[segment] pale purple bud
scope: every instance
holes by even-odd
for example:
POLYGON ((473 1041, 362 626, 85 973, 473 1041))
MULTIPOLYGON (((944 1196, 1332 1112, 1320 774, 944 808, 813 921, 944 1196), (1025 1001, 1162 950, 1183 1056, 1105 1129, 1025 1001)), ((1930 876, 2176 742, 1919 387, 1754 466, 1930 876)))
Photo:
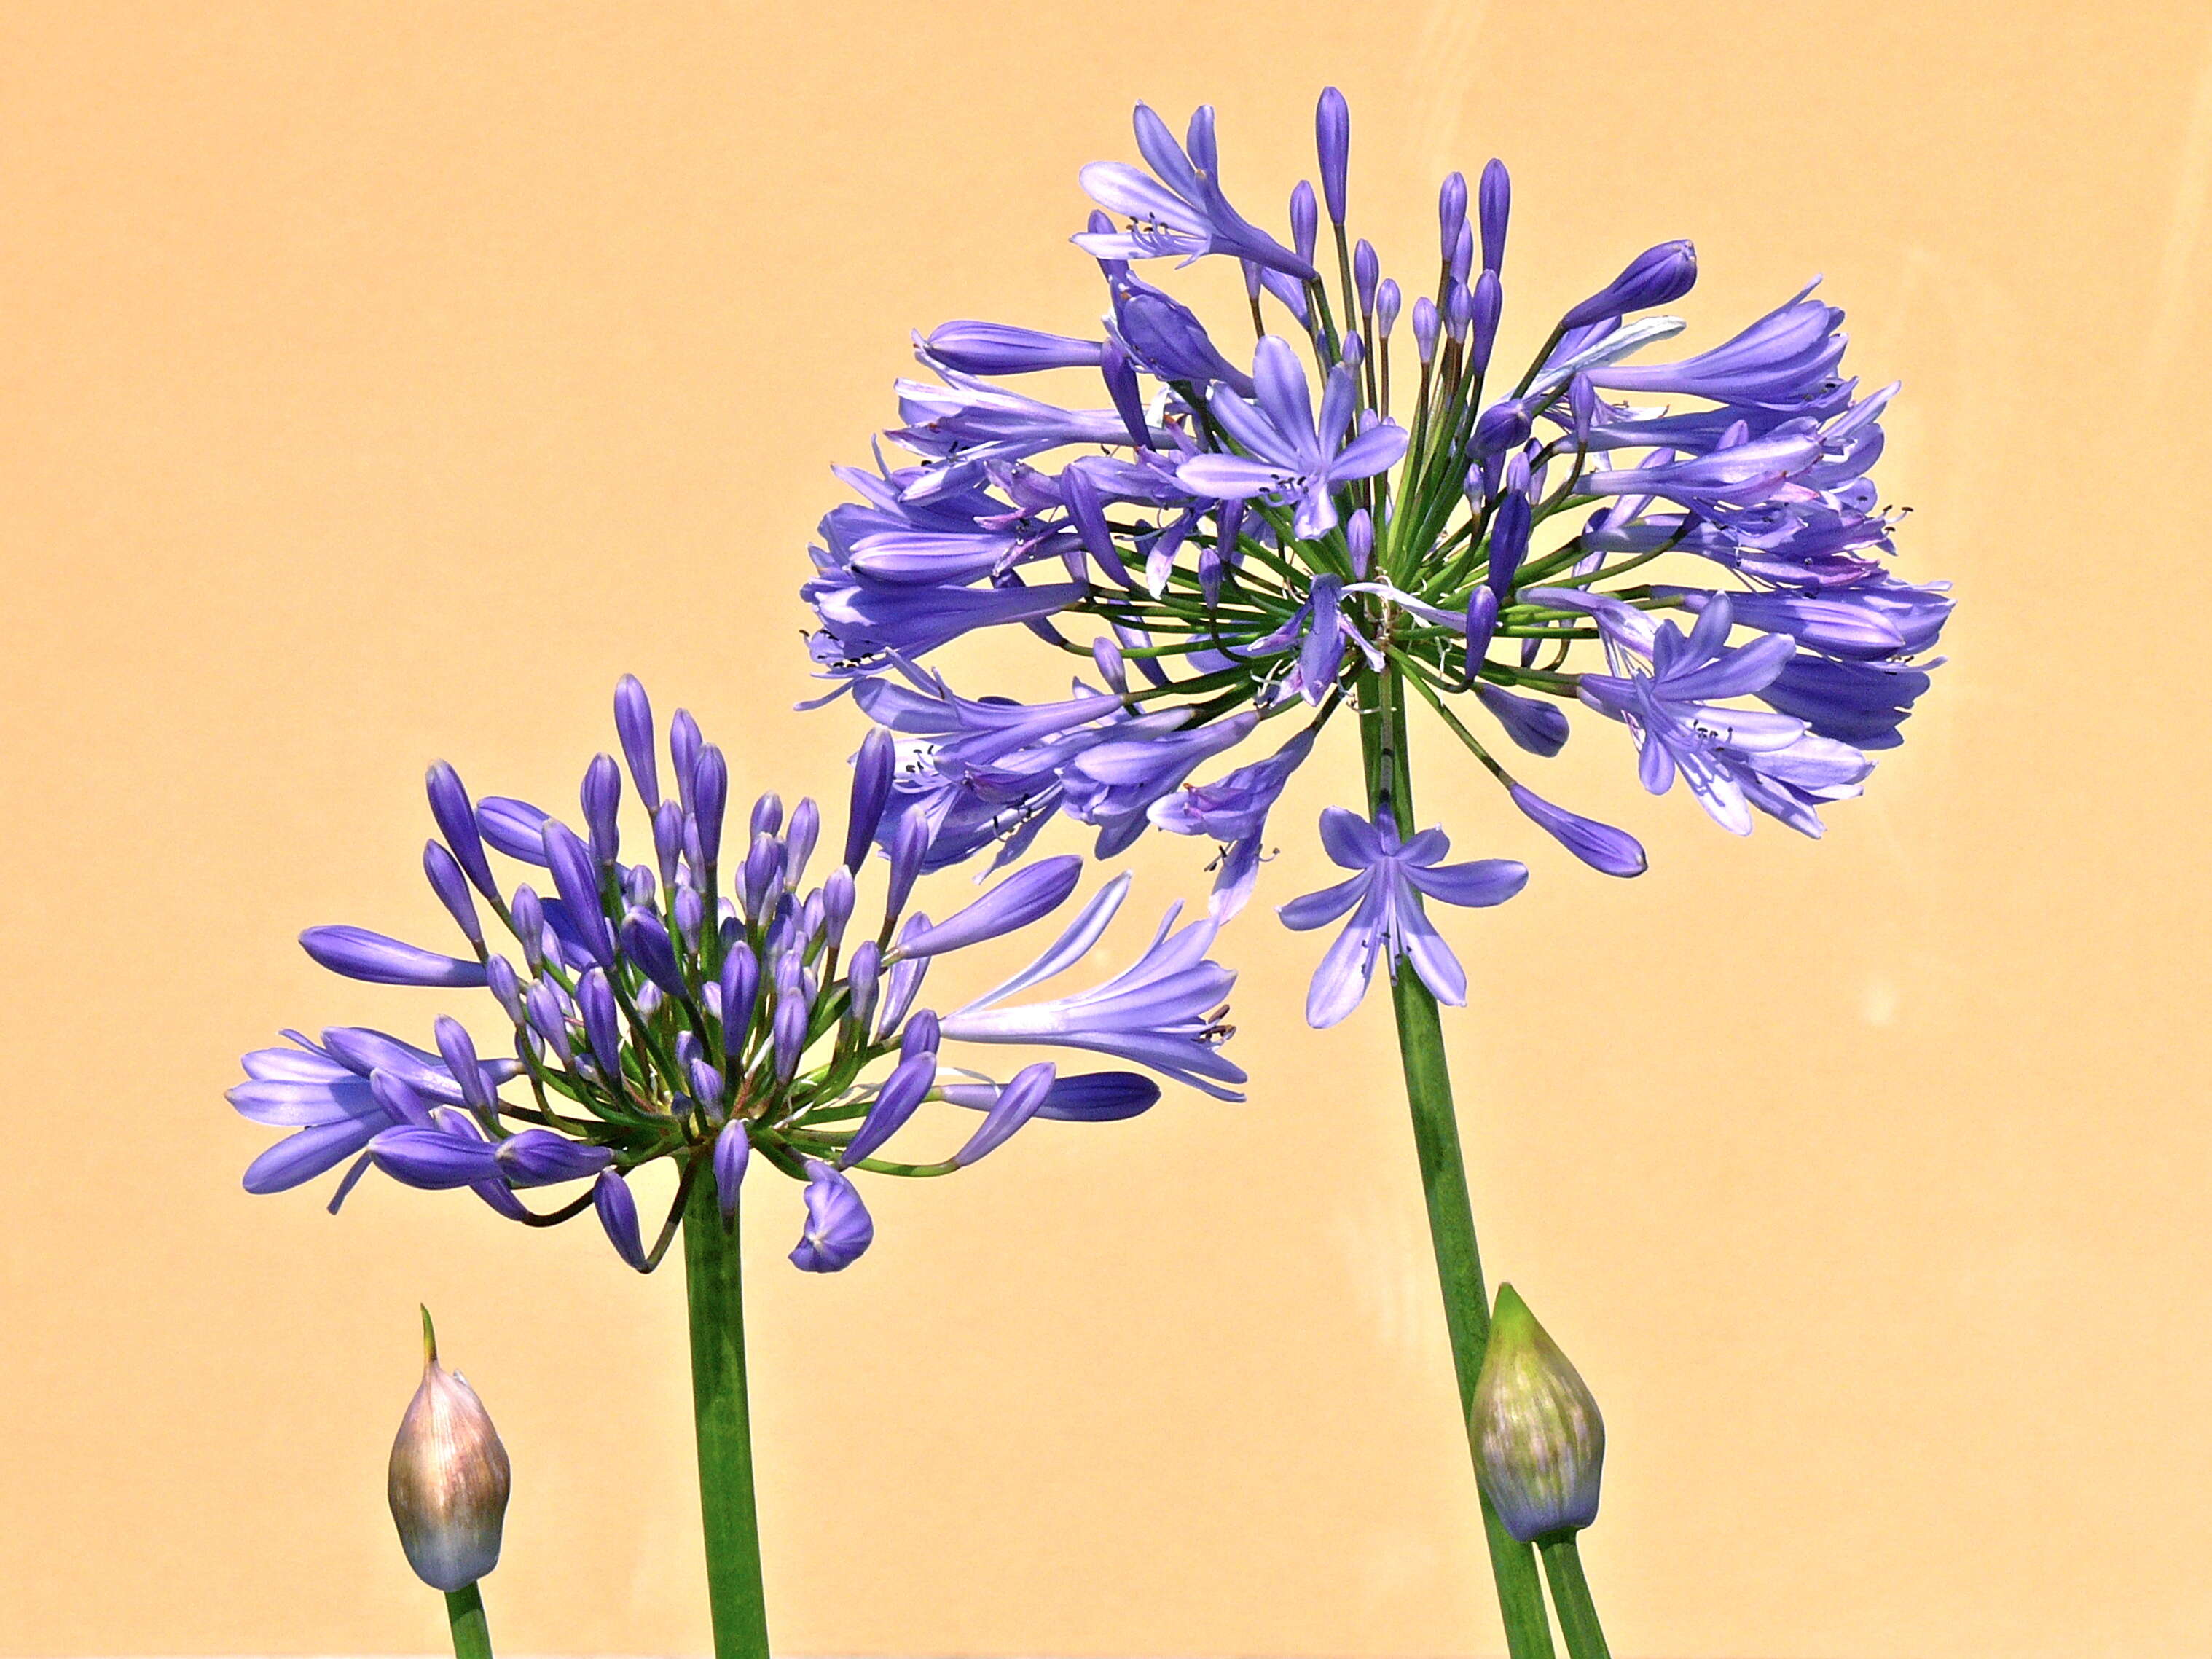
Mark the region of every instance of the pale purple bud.
POLYGON ((656 891, 656 884, 653 872, 641 866, 625 867, 621 877, 621 890, 629 906, 641 906, 649 908, 653 905, 656 891))
POLYGON ((1332 223, 1341 226, 1346 221, 1349 138, 1349 116, 1346 100, 1336 88, 1325 88, 1316 108, 1316 144, 1322 187, 1332 223))
POLYGON ((1099 366, 1110 402, 1123 422, 1124 429, 1133 445, 1142 448, 1149 443, 1149 431, 1136 366, 1118 340, 1109 338, 1102 348, 1099 366))
POLYGON ((608 1147, 579 1142, 545 1128, 530 1127, 505 1139, 496 1148, 496 1157, 509 1185, 518 1188, 532 1188, 593 1177, 610 1167, 614 1155, 608 1147))
POLYGON ((403 1184, 425 1190, 448 1190, 498 1179, 500 1173, 493 1147, 480 1139, 452 1133, 444 1127, 407 1127, 384 1129, 368 1143, 367 1149, 378 1170, 403 1184))
POLYGON ((741 942, 730 946, 723 962, 719 979, 723 1027, 724 1054, 733 1059, 740 1052, 751 1021, 759 981, 758 963, 750 949, 741 942))
POLYGON ((1126 662, 1120 643, 1110 635, 1100 635, 1094 638, 1091 649, 1094 662, 1108 688, 1118 695, 1127 696, 1127 689, 1126 662))
POLYGON ((453 1017, 441 1015, 434 1021, 434 1036, 440 1054, 458 1084, 465 1103, 478 1110, 490 1109, 494 1105, 493 1093, 483 1075, 471 1035, 453 1017))
POLYGON ((793 810, 786 836, 786 885, 795 893, 803 886, 805 868, 817 843, 820 826, 820 810, 811 798, 802 798, 793 810))
POLYGON ((1419 360, 1425 366, 1433 362, 1442 327, 1442 319, 1435 306, 1425 295, 1416 298, 1412 307, 1411 320, 1419 360))
POLYGON ((674 777, 681 803, 688 812, 695 806, 691 794, 693 770, 703 742, 701 728, 688 710, 678 708, 671 720, 669 741, 674 777))
POLYGON ((1517 807, 1583 861, 1602 872, 1619 877, 1632 877, 1643 873, 1648 866, 1645 853, 1638 842, 1626 832, 1580 816, 1554 805, 1516 782, 1509 786, 1509 792, 1517 807))
POLYGON ((620 769, 611 757, 600 753, 591 761, 580 791, 580 802, 593 856, 602 866, 614 863, 619 848, 619 808, 622 787, 620 769))
POLYGON ((638 988, 633 996, 633 1001, 639 1016, 642 1020, 650 1021, 665 1004, 665 994, 658 985, 649 981, 638 988))
POLYGON ((1472 293, 1465 283, 1455 278, 1447 290, 1445 309, 1445 325, 1448 337, 1455 342, 1463 340, 1473 318, 1474 307, 1472 293))
POLYGON ((1489 684, 1474 684, 1474 695, 1520 749, 1547 758, 1558 755, 1571 734, 1571 726, 1565 712, 1554 702, 1516 695, 1489 684))
POLYGON ((500 890, 489 866, 475 814, 465 790, 453 767, 441 760, 428 769, 426 789, 434 821, 459 864, 483 896, 496 902, 500 890))
POLYGON ((1502 161, 1494 158, 1485 166, 1478 185, 1478 216, 1480 222, 1484 269, 1492 274, 1501 274, 1510 204, 1510 185, 1507 171, 1502 161))
POLYGON ((535 974, 543 965, 546 930, 541 901, 534 890, 527 885, 518 886, 509 907, 514 933, 524 954, 526 964, 535 974))
POLYGON ((671 937, 658 915, 641 908, 633 908, 625 915, 621 928, 622 951, 644 972, 651 981, 670 994, 681 998, 687 991, 671 937))
POLYGON ((703 1107, 715 1107, 721 1104, 725 1080, 720 1072, 702 1060, 694 1059, 687 1066, 685 1074, 696 1098, 703 1107))
POLYGON ((782 846, 770 831, 757 831, 740 872, 740 893, 747 917, 757 924, 763 920, 781 892, 780 880, 782 866, 782 846))
POLYGON ((916 1011, 906 1024, 902 1036, 901 1051, 903 1059, 926 1053, 933 1054, 940 1044, 940 1023, 937 1015, 930 1009, 916 1011))
POLYGON ((1468 283, 1473 272, 1474 252, 1474 236, 1472 228, 1463 221, 1460 226, 1449 262, 1450 275, 1454 282, 1462 284, 1468 283))
POLYGON ((515 971, 504 957, 495 955, 489 957, 485 964, 488 988, 514 1023, 521 1023, 525 1017, 520 985, 515 971))
POLYGON ((1370 567, 1374 544, 1374 530, 1371 518, 1367 509, 1363 507, 1355 510, 1346 526, 1346 532, 1352 570, 1355 580, 1365 580, 1370 567))
POLYGON ((1466 181, 1462 173, 1454 170, 1443 182, 1439 194, 1440 258, 1449 260, 1453 255, 1461 230, 1465 222, 1468 196, 1466 181))
POLYGON ((1478 416, 1469 445, 1470 453, 1478 455, 1493 454, 1524 444, 1531 430, 1528 408, 1521 400, 1508 398, 1489 405, 1478 416))
POLYGON ((307 928, 299 936, 301 946, 317 963, 339 975, 368 982, 423 987, 476 988, 486 983, 483 964, 430 951, 363 928, 339 924, 307 928))
POLYGON ((525 1001, 530 1025, 565 1065, 574 1062, 565 1014, 555 989, 549 982, 538 981, 531 987, 525 1001))
POLYGON ((855 757, 843 863, 857 873, 866 858, 890 794, 896 765, 895 743, 890 732, 879 727, 869 732, 855 757))
POLYGON ((1101 358, 1101 343, 1008 325, 957 319, 939 325, 919 343, 932 359, 957 372, 980 375, 1013 374, 1059 368, 1096 367, 1101 358))
POLYGON ((615 690, 614 712, 619 738, 640 798, 648 812, 657 812, 660 804, 658 780, 654 726, 650 701, 636 677, 624 674, 615 690))
POLYGON ((902 935, 897 950, 905 956, 932 955, 957 950, 1029 926, 1058 908, 1071 895, 1082 875, 1082 859, 1070 854, 1038 861, 1005 878, 974 902, 941 923, 902 935))
POLYGON ((726 1225, 735 1219, 741 1184, 750 1161, 750 1144, 744 1121, 734 1118, 723 1127, 717 1137, 713 1155, 713 1171, 716 1185, 718 1201, 726 1225))
POLYGON ((778 1003, 770 1029, 775 1079, 781 1083, 788 1083, 795 1074, 805 1044, 809 1012, 802 1001, 793 998, 778 1003))
POLYGON ((452 854, 441 842, 426 842, 423 857, 424 874, 436 896, 471 944, 481 947, 483 941, 481 924, 465 874, 452 854))
POLYGON ((422 1314, 425 1352, 423 1376, 404 1416, 389 1458, 387 1499, 409 1565, 429 1587, 450 1593, 463 1589, 493 1571, 500 1557, 504 1516, 511 1490, 511 1467, 507 1452, 481 1400, 463 1377, 440 1366, 428 1310, 422 1314))
POLYGON ((704 900, 696 890, 687 885, 678 889, 672 907, 678 930, 688 950, 696 952, 699 948, 704 921, 704 900))
POLYGON ((783 819, 783 806, 779 794, 770 792, 758 797, 752 810, 750 826, 750 831, 755 837, 763 834, 773 836, 780 832, 783 819))
POLYGON ((1341 343, 1340 353, 1343 362, 1348 367, 1356 369, 1364 362, 1366 355, 1364 339, 1358 331, 1353 330, 1345 335, 1341 343))
POLYGON ((886 919, 896 920, 902 912, 920 871, 931 839, 931 830, 925 816, 917 811, 903 814, 896 829, 889 852, 890 866, 885 908, 886 919))
POLYGON ((854 951, 846 968, 848 1002, 848 1017, 855 1025, 865 1030, 873 1007, 880 975, 880 949, 873 939, 864 939, 854 951))
POLYGON ((1387 341, 1392 331, 1401 310, 1401 289, 1394 278, 1382 279, 1376 290, 1375 308, 1378 337, 1387 341))
POLYGON ((964 1167, 971 1164, 1002 1144, 1034 1116, 1050 1094, 1056 1073, 1052 1062, 1039 1062, 1024 1068, 1006 1085, 969 1141, 954 1156, 953 1161, 964 1167))
POLYGON ((624 1262, 641 1273, 650 1269, 647 1255, 642 1241, 635 1200, 622 1176, 611 1168, 599 1173, 592 1191, 594 1208, 611 1243, 624 1262))
POLYGON ((1487 270, 1477 276, 1474 288, 1474 314, 1471 333, 1470 358, 1474 373, 1479 376, 1486 372, 1494 346, 1502 305, 1502 289, 1498 274, 1487 270))
POLYGON ((684 815, 681 807, 673 800, 661 802, 653 815, 653 836, 657 861, 663 887, 672 890, 678 885, 678 860, 684 850, 684 815))
POLYGON ((587 847, 563 823, 549 818, 542 832, 544 848, 560 897, 588 954, 600 967, 611 966, 615 957, 611 933, 601 907, 597 867, 587 847))
POLYGON ((849 869, 841 866, 830 872, 822 890, 823 922, 825 941, 832 950, 842 945, 844 931, 855 907, 856 895, 853 875, 849 869))
POLYGON ((1311 263, 1317 240, 1318 207, 1314 191, 1310 182, 1301 179, 1291 191, 1289 205, 1289 216, 1294 246, 1301 259, 1311 263))
POLYGON ((1375 309, 1380 277, 1379 258, 1370 242, 1363 238, 1356 243, 1352 255, 1352 268, 1358 307, 1363 314, 1371 313, 1375 309))

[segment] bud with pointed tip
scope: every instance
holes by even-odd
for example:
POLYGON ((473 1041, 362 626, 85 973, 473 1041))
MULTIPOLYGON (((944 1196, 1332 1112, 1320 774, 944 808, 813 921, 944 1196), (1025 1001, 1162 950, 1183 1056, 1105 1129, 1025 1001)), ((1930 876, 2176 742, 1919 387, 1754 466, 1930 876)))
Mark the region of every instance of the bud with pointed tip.
POLYGON ((1510 1534, 1523 1543, 1588 1527, 1598 1513, 1605 1432, 1597 1404, 1578 1373, 1510 1285, 1501 1286, 1471 1412, 1480 1483, 1510 1534))
POLYGON ((411 1570, 429 1586, 447 1593, 461 1589, 491 1571, 497 1564, 512 1479, 508 1457, 482 1401, 462 1376, 439 1365, 429 1315, 423 1310, 425 1364, 422 1382, 410 1403, 393 1445, 388 1469, 388 1500, 411 1570))

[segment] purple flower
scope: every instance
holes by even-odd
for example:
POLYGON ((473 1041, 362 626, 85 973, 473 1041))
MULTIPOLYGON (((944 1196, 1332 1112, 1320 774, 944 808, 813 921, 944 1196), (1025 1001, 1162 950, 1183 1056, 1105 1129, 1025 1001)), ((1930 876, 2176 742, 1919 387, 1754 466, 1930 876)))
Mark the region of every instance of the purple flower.
POLYGON ((1095 162, 1081 170, 1082 186, 1102 207, 1128 220, 1126 232, 1091 231, 1073 237, 1075 243, 1100 259, 1118 260, 1182 256, 1186 263, 1209 253, 1224 253, 1304 281, 1318 276, 1312 265, 1237 215, 1218 187, 1212 108, 1203 106, 1191 118, 1188 155, 1155 112, 1139 102, 1133 115, 1137 144, 1155 178, 1121 162, 1095 162))
POLYGON ((1467 908, 1494 906, 1518 895, 1528 881, 1526 866, 1512 860, 1489 859, 1443 866, 1450 844, 1441 829, 1431 829, 1403 842, 1387 813, 1371 823, 1346 809, 1326 808, 1320 821, 1323 847, 1334 862, 1357 873, 1344 882, 1292 901, 1278 911, 1285 925, 1299 932, 1321 927, 1351 911, 1351 920, 1325 956, 1312 981, 1305 1009, 1309 1024, 1319 1029, 1332 1026, 1348 1016, 1364 996, 1378 958, 1386 949, 1394 962, 1408 960, 1438 1001, 1463 1006, 1468 991, 1464 970, 1425 914, 1423 896, 1467 908))
POLYGON ((321 926, 306 929, 299 938, 302 947, 319 964, 348 977, 377 983, 427 987, 475 987, 485 984, 483 964, 433 952, 361 927, 348 926, 321 926))
POLYGON ((873 1240, 873 1223, 856 1189, 847 1176, 819 1159, 806 1161, 807 1184, 804 1194, 806 1219, 800 1240, 790 1254, 790 1260, 804 1272, 832 1273, 842 1270, 862 1255, 873 1240))
POLYGON ((1215 419, 1249 454, 1198 454, 1183 460, 1176 471, 1180 482, 1201 494, 1222 500, 1263 496, 1297 501, 1296 532, 1301 537, 1322 536, 1339 522, 1332 492, 1341 484, 1388 470, 1405 454, 1408 434, 1395 424, 1381 422, 1346 442, 1358 397, 1353 375, 1342 367, 1330 372, 1317 424, 1305 374, 1287 342, 1269 334, 1255 348, 1253 374, 1257 401, 1250 404, 1226 389, 1217 389, 1207 404, 1215 419))

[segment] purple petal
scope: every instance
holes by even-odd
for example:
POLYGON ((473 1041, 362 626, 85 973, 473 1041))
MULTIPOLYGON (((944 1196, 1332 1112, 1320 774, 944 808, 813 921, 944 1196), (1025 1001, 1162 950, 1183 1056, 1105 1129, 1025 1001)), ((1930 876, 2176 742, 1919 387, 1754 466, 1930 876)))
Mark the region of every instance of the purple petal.
POLYGON ((474 988, 486 984, 483 965, 428 951, 363 928, 349 926, 324 926, 308 928, 299 938, 303 949, 316 963, 340 975, 369 982, 422 987, 474 988))

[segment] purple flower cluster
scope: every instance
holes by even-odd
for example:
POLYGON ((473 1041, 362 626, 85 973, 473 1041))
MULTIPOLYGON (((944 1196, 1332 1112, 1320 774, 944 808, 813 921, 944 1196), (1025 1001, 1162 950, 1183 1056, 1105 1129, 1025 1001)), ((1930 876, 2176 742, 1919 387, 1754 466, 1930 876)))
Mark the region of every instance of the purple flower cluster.
MULTIPOLYGON (((1221 842, 1217 919, 1250 894, 1269 807, 1339 710, 1403 723, 1406 691, 1431 704, 1522 812, 1593 868, 1626 877, 1645 867, 1635 838, 1549 801, 1509 773, 1480 726, 1540 758, 1559 751, 1577 702, 1626 726, 1654 793, 1680 777, 1717 823, 1744 834, 1756 810, 1817 836, 1821 805, 1855 795, 1923 690, 1951 603, 1942 584, 1909 584, 1889 569, 1895 523, 1870 477, 1894 385, 1866 393, 1843 372, 1843 313, 1802 291, 1711 349, 1668 362, 1639 360, 1684 324, 1651 311, 1682 298, 1698 276, 1689 242, 1661 243, 1563 313, 1519 374, 1494 374, 1511 191, 1501 162, 1442 184, 1433 291, 1410 299, 1371 244, 1346 230, 1350 117, 1333 88, 1316 112, 1320 188, 1297 186, 1282 240, 1243 217, 1224 193, 1212 110, 1200 108, 1182 141, 1146 106, 1134 117, 1143 167, 1100 161, 1081 175, 1099 210, 1073 242, 1098 263, 1108 303, 1097 338, 975 321, 947 322, 916 341, 927 380, 899 383, 901 463, 840 473, 861 497, 824 517, 804 595, 817 614, 814 662, 902 744, 886 842, 924 823, 933 868, 999 846, 1015 858, 1055 813, 1095 828, 1105 856, 1152 827, 1221 842), (961 697, 924 659, 971 632, 1015 624, 1090 665, 1068 700, 1036 703, 961 697), (1136 266, 1216 254, 1241 262, 1255 341, 1247 356, 1136 266), (1076 392, 1073 407, 1006 385, 1043 374, 1076 392), (1261 759, 1231 756, 1267 721, 1290 719, 1261 759)), ((1406 954, 1441 996, 1461 975, 1421 917, 1423 892, 1381 798, 1370 802, 1361 860, 1400 872, 1362 902, 1314 989, 1315 1018, 1342 1017, 1345 965, 1406 954)), ((1311 927, 1311 901, 1285 917, 1311 927)))
POLYGON ((931 848, 923 820, 902 817, 878 861, 868 857, 894 793, 893 740, 875 731, 858 752, 841 857, 810 887, 807 876, 824 828, 816 803, 762 795, 725 857, 730 775, 722 752, 679 710, 665 734, 674 789, 662 793, 660 740, 644 689, 626 678, 616 692, 616 721, 631 785, 651 830, 639 863, 621 859, 624 767, 605 753, 592 761, 580 786, 580 830, 525 801, 490 796, 473 804, 451 767, 434 766, 427 787, 438 834, 423 852, 427 881, 466 941, 466 955, 446 955, 352 926, 308 928, 301 944, 325 968, 372 983, 488 989, 512 1034, 513 1057, 485 1056, 459 1018, 437 1017, 432 1048, 346 1026, 247 1054, 230 1103, 248 1120, 292 1132, 252 1162, 244 1180, 249 1192, 283 1191, 349 1162, 330 1208, 372 1167, 410 1187, 471 1189, 503 1217, 546 1225, 592 1209, 624 1261, 649 1272, 668 1248, 695 1182, 710 1179, 729 1218, 753 1153, 805 1184, 805 1231, 790 1259, 805 1271, 838 1271, 867 1248, 874 1229, 848 1170, 935 1176, 973 1164, 1035 1117, 1097 1121, 1134 1116, 1158 1101, 1160 1084, 1137 1070, 1064 1075, 1045 1060, 998 1083, 944 1058, 945 1042, 1040 1044, 1103 1054, 1228 1100, 1244 1074, 1219 1051, 1232 974, 1207 958, 1217 924, 1168 915, 1139 960, 1108 982, 1054 1000, 1007 1001, 1085 958, 1121 908, 1130 878, 1109 882, 1029 969, 943 1017, 917 1003, 935 959, 1039 922, 1074 894, 1083 861, 1064 855, 1018 868, 942 921, 908 908, 931 848), (878 1158, 878 1150, 932 1100, 980 1111, 983 1121, 949 1158, 919 1165, 878 1158), (648 1248, 627 1176, 662 1158, 678 1167, 678 1201, 648 1248), (860 883, 872 864, 884 872, 878 925, 855 927, 860 883), (535 1211, 520 1195, 534 1187, 591 1183, 555 1210, 535 1211), (510 888, 494 872, 494 852, 543 872, 510 888), (487 939, 486 911, 514 944, 497 954, 487 939))

